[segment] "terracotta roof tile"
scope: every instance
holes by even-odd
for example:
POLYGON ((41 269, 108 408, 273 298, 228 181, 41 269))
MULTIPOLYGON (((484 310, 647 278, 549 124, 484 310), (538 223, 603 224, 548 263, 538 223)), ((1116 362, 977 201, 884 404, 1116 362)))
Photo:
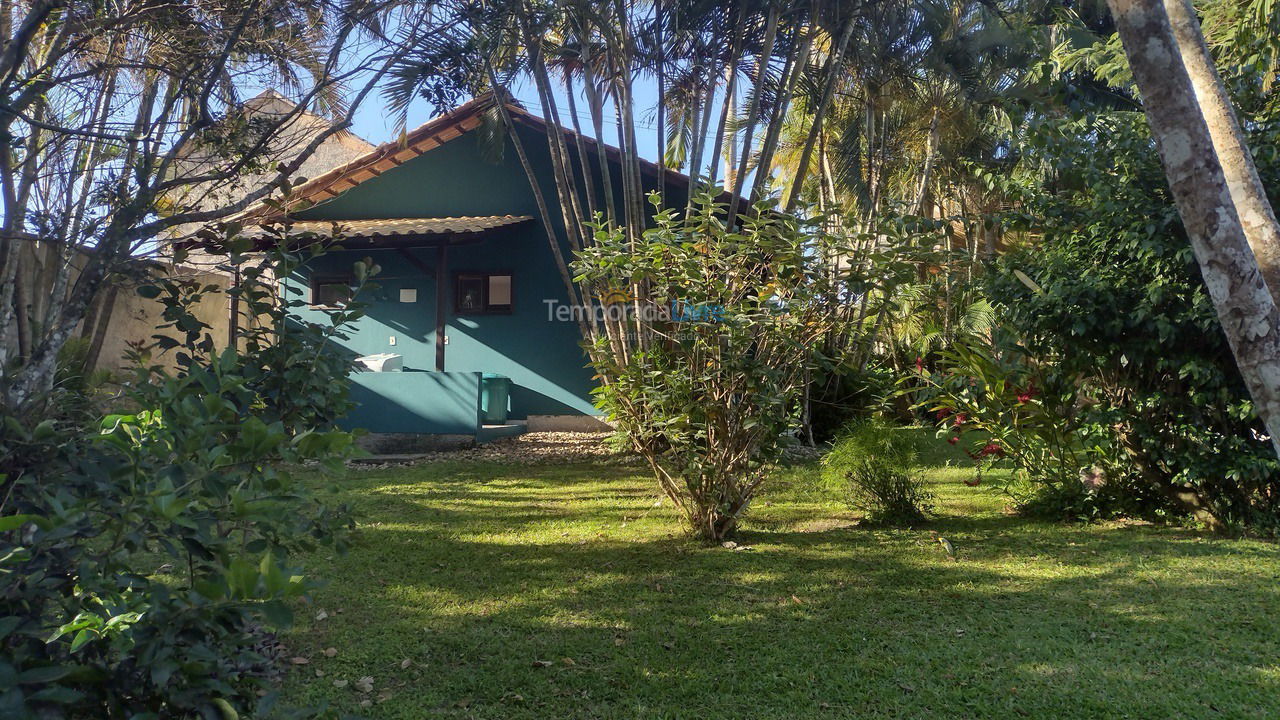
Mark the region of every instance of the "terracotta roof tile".
MULTIPOLYGON (((300 210, 333 198, 362 183, 479 127, 483 123, 482 115, 494 105, 493 95, 482 95, 457 107, 453 110, 435 118, 398 139, 381 144, 366 154, 297 186, 290 204, 290 211, 300 210)), ((652 177, 662 177, 665 182, 686 187, 690 181, 688 176, 639 157, 640 171, 652 177)), ((543 132, 547 130, 547 121, 531 113, 517 103, 507 103, 506 108, 513 121, 543 132)), ((617 148, 584 135, 581 141, 593 150, 599 145, 614 162, 621 162, 622 152, 617 148)), ((260 205, 245 212, 248 217, 266 215, 271 211, 260 205)), ((577 135, 570 128, 561 128, 568 140, 576 140, 577 135)), ((721 199, 730 197, 726 192, 721 199)))

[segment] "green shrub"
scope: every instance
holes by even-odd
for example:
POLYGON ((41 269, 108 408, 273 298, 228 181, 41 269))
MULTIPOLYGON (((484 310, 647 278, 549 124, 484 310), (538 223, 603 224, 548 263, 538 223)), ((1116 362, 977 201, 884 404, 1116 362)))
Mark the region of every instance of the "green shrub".
POLYGON ((767 474, 765 466, 779 456, 783 434, 796 427, 805 378, 823 362, 817 346, 835 322, 834 291, 821 258, 837 254, 836 239, 793 216, 773 213, 763 206, 739 218, 742 227, 726 228, 725 208, 706 195, 687 217, 666 209, 655 216, 654 226, 639 238, 599 225, 593 245, 580 251, 574 265, 580 279, 604 297, 622 288, 643 288, 642 294, 625 305, 642 308, 622 322, 643 339, 627 352, 602 335, 590 349, 595 371, 606 380, 596 391, 598 401, 649 464, 664 492, 685 515, 692 530, 707 540, 719 540, 733 533, 767 474))
MULTIPOLYGON (((985 290, 998 309, 1000 328, 989 340, 951 349, 921 397, 929 409, 950 413, 938 421, 944 435, 959 419, 981 442, 970 450, 976 456, 987 443, 997 443, 1002 453, 983 459, 1014 464, 1029 487, 1022 501, 1039 512, 1085 518, 1120 513, 1154 516, 1192 515, 1212 526, 1273 530, 1280 525, 1280 466, 1238 371, 1167 186, 1144 120, 1130 112, 1056 119, 1035 133, 1026 152, 1043 166, 1060 168, 1054 192, 1032 188, 1009 219, 1034 235, 1034 244, 1005 253, 984 275, 985 290)), ((1280 187, 1278 153, 1265 151, 1258 156, 1259 173, 1270 188, 1280 187)), ((1253 147, 1273 148, 1278 138, 1273 126, 1251 127, 1253 147)))
POLYGON ((600 320, 588 346, 598 378, 597 402, 650 465, 664 493, 683 511, 695 533, 717 540, 733 532, 790 434, 816 429, 819 438, 843 421, 873 411, 888 399, 893 379, 872 360, 899 288, 916 282, 922 271, 951 255, 940 250, 947 223, 896 214, 868 225, 849 216, 838 219, 815 210, 788 215, 764 201, 730 221, 717 193, 703 193, 686 214, 661 209, 640 238, 597 219, 593 242, 576 253, 574 272, 591 297, 626 297, 627 303, 604 300, 600 307, 626 310, 622 317, 600 320))
MULTIPOLYGON (((0 717, 186 718, 266 717, 271 703, 269 677, 278 660, 266 654, 267 633, 289 625, 291 604, 315 585, 289 558, 322 545, 341 549, 352 522, 349 507, 326 505, 289 469, 308 461, 333 470, 352 446, 351 434, 334 430, 327 420, 345 408, 345 365, 324 349, 360 312, 354 305, 330 315, 330 324, 284 328, 288 310, 261 292, 265 275, 240 288, 249 316, 262 318, 277 335, 273 343, 215 352, 208 328, 192 316, 193 303, 216 288, 164 279, 139 291, 164 303, 166 320, 178 338, 135 350, 139 366, 127 389, 129 405, 139 410, 105 417, 96 431, 66 420, 6 416, 0 424, 0 578, 0 717), (149 363, 151 350, 167 347, 178 356, 176 372, 149 363), (290 372, 266 382, 259 370, 282 357, 294 357, 290 372)), ((278 277, 304 258, 281 252, 267 256, 271 276, 278 277)))
POLYGON ((838 366, 826 371, 815 373, 810 389, 810 425, 815 442, 822 443, 834 440, 849 423, 868 416, 890 410, 894 391, 894 374, 891 369, 880 364, 873 363, 862 367, 838 366))
POLYGON ((858 422, 849 426, 836 441, 832 449, 823 459, 823 478, 826 484, 840 495, 854 509, 865 513, 867 522, 890 525, 910 525, 925 521, 932 510, 933 498, 916 469, 917 453, 914 440, 905 432, 882 421, 873 419, 858 422))

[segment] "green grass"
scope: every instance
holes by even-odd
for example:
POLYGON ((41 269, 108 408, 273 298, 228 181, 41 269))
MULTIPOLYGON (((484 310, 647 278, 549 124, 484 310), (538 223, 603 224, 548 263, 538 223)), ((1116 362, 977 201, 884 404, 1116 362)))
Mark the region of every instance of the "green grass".
POLYGON ((1191 717, 1280 718, 1280 558, 1274 545, 1130 523, 1060 526, 1009 516, 1000 494, 960 483, 969 473, 934 459, 929 473, 941 516, 925 529, 868 529, 814 486, 815 467, 787 469, 753 508, 736 552, 686 538, 676 516, 641 469, 585 465, 523 467, 461 462, 351 473, 342 491, 365 515, 351 553, 310 558, 309 571, 331 580, 285 640, 291 653, 311 661, 293 668, 285 683, 285 700, 297 704, 328 702, 335 711, 373 718, 473 717, 478 718, 1191 717), (955 563, 929 538, 930 528, 951 539, 959 550, 955 563), (371 694, 353 688, 364 675, 375 680, 371 694))

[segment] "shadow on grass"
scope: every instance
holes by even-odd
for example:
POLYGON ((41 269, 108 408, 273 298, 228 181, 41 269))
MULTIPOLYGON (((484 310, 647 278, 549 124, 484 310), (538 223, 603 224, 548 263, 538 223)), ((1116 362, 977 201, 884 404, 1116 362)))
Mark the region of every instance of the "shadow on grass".
POLYGON ((370 675, 387 698, 360 712, 370 717, 641 717, 645 718, 966 717, 1275 716, 1280 713, 1280 596, 1275 548, 1147 527, 1060 526, 1005 516, 945 517, 921 529, 838 527, 813 531, 750 529, 739 539, 746 551, 702 546, 684 536, 669 506, 656 507, 651 484, 633 469, 578 466, 530 468, 462 464, 356 477, 347 491, 369 516, 350 555, 320 562, 319 573, 334 580, 316 602, 341 613, 303 626, 289 641, 327 674, 296 671, 288 694, 299 700, 326 699, 351 710, 365 697, 331 682, 370 675), (958 545, 958 561, 949 561, 926 530, 942 531, 958 545), (333 646, 338 656, 320 661, 319 649, 333 646))

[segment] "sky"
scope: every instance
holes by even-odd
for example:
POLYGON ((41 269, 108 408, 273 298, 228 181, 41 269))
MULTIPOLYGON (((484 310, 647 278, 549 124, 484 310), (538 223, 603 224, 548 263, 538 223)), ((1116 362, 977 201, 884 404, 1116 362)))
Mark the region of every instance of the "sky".
MULTIPOLYGON (((352 130, 355 134, 376 145, 396 138, 395 118, 384 109, 386 104, 381 95, 371 94, 357 112, 352 130)), ((642 157, 649 160, 657 161, 657 141, 656 120, 653 116, 657 103, 656 83, 637 81, 634 93, 637 112, 637 137, 642 157)), ((423 100, 416 100, 409 108, 406 126, 411 131, 449 108, 438 109, 423 100)), ((533 114, 543 114, 533 85, 516 86, 514 94, 533 114)), ((604 131, 606 144, 617 145, 617 124, 610 122, 610 115, 607 111, 604 131)), ((590 122, 585 99, 577 98, 580 122, 589 135, 590 122)), ((569 124, 567 103, 564 97, 560 96, 557 103, 562 120, 569 124)))

